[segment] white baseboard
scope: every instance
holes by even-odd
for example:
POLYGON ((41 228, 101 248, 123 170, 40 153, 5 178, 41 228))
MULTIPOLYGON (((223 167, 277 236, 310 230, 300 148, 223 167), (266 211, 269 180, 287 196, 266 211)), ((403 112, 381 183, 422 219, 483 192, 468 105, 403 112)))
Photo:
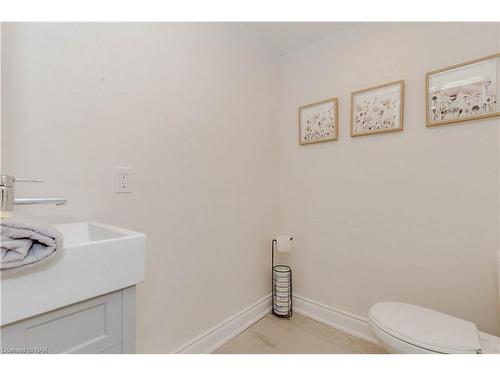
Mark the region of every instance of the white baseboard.
POLYGON ((178 349, 173 353, 196 354, 203 354, 212 353, 256 322, 271 312, 271 295, 269 294, 258 301, 219 324, 198 336, 178 349))
POLYGON ((370 331, 367 319, 348 312, 336 309, 298 295, 293 295, 293 311, 325 324, 366 341, 379 345, 376 339, 370 331))
MULTIPOLYGON (((199 354, 212 353, 249 327, 262 318, 271 312, 271 296, 267 295, 258 301, 193 339, 181 347, 174 351, 174 353, 193 354, 199 354)), ((378 343, 369 328, 367 319, 345 311, 340 310, 306 298, 298 295, 293 296, 294 311, 303 315, 366 341, 376 344, 378 343)))

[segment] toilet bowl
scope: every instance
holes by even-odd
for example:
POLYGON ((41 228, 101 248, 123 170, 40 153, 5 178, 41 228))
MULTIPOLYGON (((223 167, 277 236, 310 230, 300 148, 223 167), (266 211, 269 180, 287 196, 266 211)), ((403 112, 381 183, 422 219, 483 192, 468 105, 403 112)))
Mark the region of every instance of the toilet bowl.
MULTIPOLYGON (((369 314, 369 327, 381 345, 390 353, 435 353, 478 354, 483 353, 487 354, 500 353, 500 338, 477 330, 476 324, 443 313, 419 306, 400 302, 379 302, 371 307, 369 314)), ((499 300, 500 302, 500 252, 498 252, 498 280, 499 300)))
POLYGON ((419 354, 430 353, 465 354, 500 353, 500 338, 478 331, 474 323, 419 306, 397 302, 380 302, 371 307, 369 314, 369 322, 371 330, 381 345, 390 353, 412 353, 419 354))

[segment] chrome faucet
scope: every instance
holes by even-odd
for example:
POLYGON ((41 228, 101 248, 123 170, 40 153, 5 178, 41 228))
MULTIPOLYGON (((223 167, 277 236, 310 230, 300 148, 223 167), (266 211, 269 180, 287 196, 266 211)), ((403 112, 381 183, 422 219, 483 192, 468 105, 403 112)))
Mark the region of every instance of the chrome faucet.
POLYGON ((48 204, 63 205, 67 203, 67 198, 63 197, 52 198, 48 197, 24 198, 14 198, 14 188, 15 182, 43 182, 43 179, 28 179, 18 178, 8 175, 0 175, 0 218, 5 218, 13 216, 14 205, 43 204, 48 204))

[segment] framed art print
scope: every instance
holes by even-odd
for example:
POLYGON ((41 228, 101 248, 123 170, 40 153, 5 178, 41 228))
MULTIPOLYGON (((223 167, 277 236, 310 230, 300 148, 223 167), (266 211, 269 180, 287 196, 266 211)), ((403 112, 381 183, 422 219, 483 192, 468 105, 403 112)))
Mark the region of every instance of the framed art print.
POLYGON ((487 118, 500 115, 500 109, 498 105, 500 69, 500 53, 437 70, 426 74, 426 127, 487 118))
POLYGON ((375 134, 398 131, 403 130, 404 80, 400 80, 381 85, 376 86, 365 89, 352 92, 351 97, 351 107, 350 134, 352 137, 375 134))
POLYGON ((329 99, 300 107, 298 111, 299 131, 299 144, 302 145, 317 143, 322 142, 334 141, 338 139, 338 99, 336 98, 329 99))

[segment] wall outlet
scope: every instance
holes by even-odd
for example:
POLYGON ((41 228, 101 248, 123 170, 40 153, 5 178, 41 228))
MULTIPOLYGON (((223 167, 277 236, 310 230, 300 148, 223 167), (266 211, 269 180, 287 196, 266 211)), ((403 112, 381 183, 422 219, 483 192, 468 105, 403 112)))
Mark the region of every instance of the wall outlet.
POLYGON ((114 167, 114 175, 115 193, 132 193, 132 178, 131 174, 132 170, 131 168, 123 167, 114 167))

